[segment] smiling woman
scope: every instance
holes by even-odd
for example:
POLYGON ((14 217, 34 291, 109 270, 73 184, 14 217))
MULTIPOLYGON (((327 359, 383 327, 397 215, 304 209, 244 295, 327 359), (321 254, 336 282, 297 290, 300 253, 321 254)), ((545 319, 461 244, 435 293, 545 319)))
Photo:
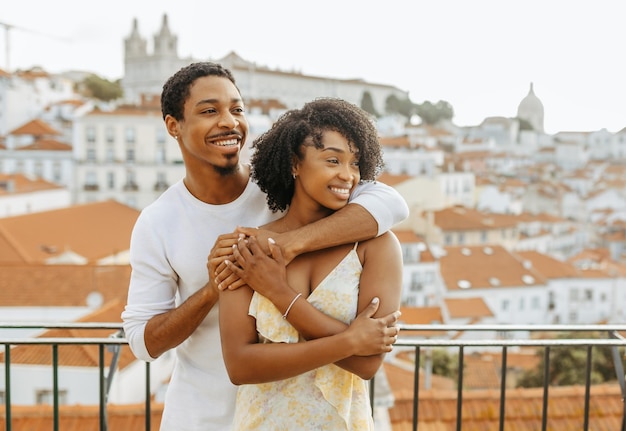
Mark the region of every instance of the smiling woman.
MULTIPOLYGON (((233 430, 321 429, 344 430, 373 430, 373 425, 366 380, 372 378, 398 335, 392 323, 397 317, 400 298, 402 266, 399 242, 390 231, 376 238, 327 248, 298 256, 286 266, 280 248, 270 240, 271 257, 265 254, 254 237, 240 240, 227 266, 250 286, 220 293, 220 327, 224 358, 231 381, 239 386, 233 430), (387 316, 390 320, 381 328, 364 329, 371 323, 371 316, 387 316), (289 295, 282 308, 271 289, 277 286, 289 295), (258 292, 269 292, 267 297, 258 292)), ((255 140, 252 158, 252 178, 267 195, 268 204, 273 211, 286 211, 283 217, 262 227, 277 234, 315 222, 332 214, 347 205, 350 194, 361 180, 374 180, 382 165, 382 154, 375 127, 365 111, 341 99, 318 99, 281 116, 270 130, 255 140)))

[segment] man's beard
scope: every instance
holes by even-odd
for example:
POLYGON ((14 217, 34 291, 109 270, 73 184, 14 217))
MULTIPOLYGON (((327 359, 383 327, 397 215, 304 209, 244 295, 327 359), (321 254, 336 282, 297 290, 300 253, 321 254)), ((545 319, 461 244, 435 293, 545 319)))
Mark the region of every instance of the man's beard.
POLYGON ((233 165, 227 166, 219 166, 213 165, 213 167, 216 173, 217 173, 221 176, 230 176, 236 174, 239 170, 239 163, 234 163, 233 165))

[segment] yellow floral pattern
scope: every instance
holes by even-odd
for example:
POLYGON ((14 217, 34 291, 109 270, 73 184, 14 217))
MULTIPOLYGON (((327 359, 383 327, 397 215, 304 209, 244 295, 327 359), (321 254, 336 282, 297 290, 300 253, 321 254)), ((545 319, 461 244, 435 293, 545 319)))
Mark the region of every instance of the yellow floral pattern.
MULTIPOLYGON (((374 430, 367 383, 359 377, 331 364, 295 377, 275 382, 239 386, 233 430, 277 431, 340 430, 358 431, 374 430)), ((355 246, 306 299, 318 309, 348 324, 356 317, 360 276, 362 268, 355 246)), ((260 342, 277 342, 294 343, 300 341, 297 332, 266 297, 254 293, 248 313, 256 319, 260 342)))

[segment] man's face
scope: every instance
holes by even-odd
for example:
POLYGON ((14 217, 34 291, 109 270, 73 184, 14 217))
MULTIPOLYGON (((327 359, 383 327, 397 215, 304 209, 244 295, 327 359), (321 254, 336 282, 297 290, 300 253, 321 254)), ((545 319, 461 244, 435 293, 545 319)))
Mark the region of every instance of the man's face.
POLYGON ((213 76, 200 77, 192 84, 189 95, 184 105, 184 120, 177 122, 176 126, 185 162, 189 167, 198 164, 204 165, 208 164, 218 171, 227 173, 237 168, 241 149, 245 143, 248 132, 248 125, 244 112, 244 105, 239 92, 234 84, 228 78, 213 76))

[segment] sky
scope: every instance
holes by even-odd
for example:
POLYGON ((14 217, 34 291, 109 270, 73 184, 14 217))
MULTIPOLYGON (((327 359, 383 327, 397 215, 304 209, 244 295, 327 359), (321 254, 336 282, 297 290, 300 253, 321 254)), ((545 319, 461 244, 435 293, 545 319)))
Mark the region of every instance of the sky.
POLYGON ((133 20, 137 19, 140 34, 148 40, 149 49, 166 13, 171 31, 178 36, 178 55, 199 60, 218 60, 233 50, 248 61, 285 71, 297 71, 308 75, 346 79, 359 78, 369 82, 391 85, 408 92, 413 103, 447 101, 454 109, 454 123, 461 126, 476 125, 491 116, 516 117, 518 104, 528 94, 531 82, 544 107, 545 132, 607 130, 615 133, 626 127, 626 1, 619 0, 319 0, 306 2, 294 0, 240 0, 235 2, 202 0, 111 0, 104 2, 69 0, 10 1, 10 6, 4 5, 0 17, 0 68, 11 71, 39 66, 52 73, 74 70, 90 71, 110 80, 121 78, 124 72, 123 41, 131 32, 133 20), (8 32, 4 23, 13 26, 8 32))

